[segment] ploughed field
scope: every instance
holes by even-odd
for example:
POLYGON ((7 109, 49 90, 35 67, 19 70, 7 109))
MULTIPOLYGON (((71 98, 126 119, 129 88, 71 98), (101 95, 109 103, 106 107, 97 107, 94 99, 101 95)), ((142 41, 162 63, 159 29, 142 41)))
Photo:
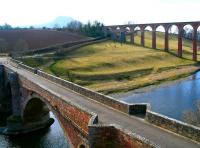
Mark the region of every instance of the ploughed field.
MULTIPOLYGON (((163 33, 159 33, 157 37, 157 45, 159 49, 152 49, 147 47, 143 47, 136 45, 126 44, 122 44, 112 41, 108 41, 91 45, 86 46, 69 52, 63 53, 54 53, 50 54, 42 55, 42 57, 28 57, 21 59, 24 63, 34 67, 38 67, 42 69, 47 72, 76 83, 97 91, 102 92, 106 94, 111 93, 127 91, 134 89, 167 81, 187 76, 192 73, 199 69, 198 64, 191 60, 192 54, 191 48, 189 48, 191 41, 187 40, 183 40, 184 46, 183 46, 185 57, 183 58, 179 58, 175 55, 177 46, 176 36, 171 36, 170 42, 171 46, 170 52, 164 52, 162 45, 164 45, 164 39, 162 39, 163 33)), ((145 41, 149 47, 151 37, 149 32, 147 32, 145 41)), ((136 44, 139 39, 137 35, 136 40, 136 44)))
POLYGON ((20 51, 30 49, 35 49, 42 48, 53 45, 72 41, 76 41, 81 40, 86 38, 87 37, 74 33, 72 33, 68 31, 59 31, 47 29, 29 29, 27 30, 0 30, 0 48, 3 48, 2 50, 5 48, 7 52, 14 51, 20 51))

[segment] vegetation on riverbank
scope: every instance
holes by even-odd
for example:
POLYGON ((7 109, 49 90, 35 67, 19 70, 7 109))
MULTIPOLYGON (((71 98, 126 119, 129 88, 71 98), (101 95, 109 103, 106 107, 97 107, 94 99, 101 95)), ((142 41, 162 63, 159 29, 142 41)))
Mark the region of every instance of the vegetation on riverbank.
MULTIPOLYGON (((170 37, 172 41, 169 43, 175 48, 171 48, 170 52, 168 53, 161 49, 160 45, 164 44, 162 37, 164 33, 158 33, 161 34, 157 36, 157 41, 158 49, 145 48, 137 45, 123 44, 115 42, 109 41, 102 43, 95 44, 87 46, 65 53, 59 55, 55 53, 33 58, 29 57, 21 59, 24 63, 31 66, 40 68, 47 72, 76 83, 106 94, 110 93, 119 92, 123 92, 131 90, 149 85, 157 84, 162 82, 176 79, 187 76, 193 73, 199 69, 198 64, 191 60, 192 55, 191 50, 189 47, 190 41, 184 39, 184 47, 183 45, 184 53, 184 58, 179 58, 174 54, 176 53, 175 46, 177 46, 175 36, 170 37)), ((146 37, 146 43, 150 42, 150 32, 145 33, 146 37)), ((136 38, 136 44, 137 42, 137 37, 136 38)))
POLYGON ((188 123, 196 126, 200 127, 200 101, 199 99, 196 103, 195 101, 195 106, 196 106, 195 110, 192 111, 192 110, 185 111, 183 114, 183 120, 188 123))

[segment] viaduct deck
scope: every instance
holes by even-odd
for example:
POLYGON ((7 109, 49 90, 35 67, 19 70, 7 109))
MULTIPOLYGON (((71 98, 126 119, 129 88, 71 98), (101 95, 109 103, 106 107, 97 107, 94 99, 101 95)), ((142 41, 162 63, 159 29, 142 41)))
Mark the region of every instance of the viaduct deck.
MULTIPOLYGON (((92 100, 84 96, 78 94, 53 82, 50 81, 32 73, 24 69, 16 67, 8 63, 3 64, 6 66, 17 72, 18 74, 22 75, 30 80, 31 80, 36 83, 40 86, 44 86, 50 90, 51 90, 60 95, 64 100, 67 99, 67 100, 80 105, 81 106, 95 113, 99 116, 99 122, 105 124, 117 124, 121 126, 123 128, 138 134, 148 139, 157 145, 161 147, 178 148, 195 148, 200 147, 197 143, 194 142, 189 139, 182 137, 170 132, 163 129, 157 127, 146 122, 144 119, 138 118, 134 116, 127 115, 119 111, 113 109, 107 106, 92 100)), ((0 61, 2 61, 1 58, 0 61)))

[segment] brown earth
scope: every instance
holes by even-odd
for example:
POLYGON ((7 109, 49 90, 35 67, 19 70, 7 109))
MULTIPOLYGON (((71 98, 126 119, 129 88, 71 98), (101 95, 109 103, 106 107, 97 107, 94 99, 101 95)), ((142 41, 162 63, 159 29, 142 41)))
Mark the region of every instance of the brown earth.
POLYGON ((30 29, 28 30, 0 30, 0 39, 6 42, 6 51, 20 50, 28 49, 36 49, 45 47, 66 42, 77 41, 82 40, 87 38, 83 36, 75 33, 72 33, 68 31, 60 31, 45 29, 30 29))

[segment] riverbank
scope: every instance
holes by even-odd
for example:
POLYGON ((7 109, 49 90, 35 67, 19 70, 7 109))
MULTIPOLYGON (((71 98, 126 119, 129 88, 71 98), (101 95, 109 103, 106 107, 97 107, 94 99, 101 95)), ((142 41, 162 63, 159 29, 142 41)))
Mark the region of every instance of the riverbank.
POLYGON ((162 81, 161 83, 153 85, 151 85, 143 87, 128 91, 129 92, 125 92, 117 93, 110 94, 108 95, 116 99, 117 100, 122 100, 127 97, 136 95, 144 93, 151 92, 153 90, 165 87, 168 87, 169 86, 178 84, 184 81, 189 81, 193 79, 194 76, 195 78, 196 72, 197 74, 200 70, 199 67, 197 70, 191 73, 189 73, 185 75, 184 75, 180 78, 171 80, 170 82, 170 80, 162 81))
POLYGON ((143 85, 139 84, 138 87, 136 84, 135 89, 134 89, 127 91, 120 92, 114 93, 109 94, 109 96, 111 96, 118 100, 120 100, 124 98, 125 97, 129 96, 133 94, 144 93, 152 90, 153 89, 154 89, 171 85, 178 83, 182 81, 187 80, 191 78, 191 76, 200 71, 200 66, 193 66, 189 68, 188 69, 184 67, 178 70, 173 71, 177 73, 178 74, 173 74, 169 77, 162 77, 162 74, 155 75, 149 78, 155 80, 150 82, 151 83, 144 83, 143 85))

